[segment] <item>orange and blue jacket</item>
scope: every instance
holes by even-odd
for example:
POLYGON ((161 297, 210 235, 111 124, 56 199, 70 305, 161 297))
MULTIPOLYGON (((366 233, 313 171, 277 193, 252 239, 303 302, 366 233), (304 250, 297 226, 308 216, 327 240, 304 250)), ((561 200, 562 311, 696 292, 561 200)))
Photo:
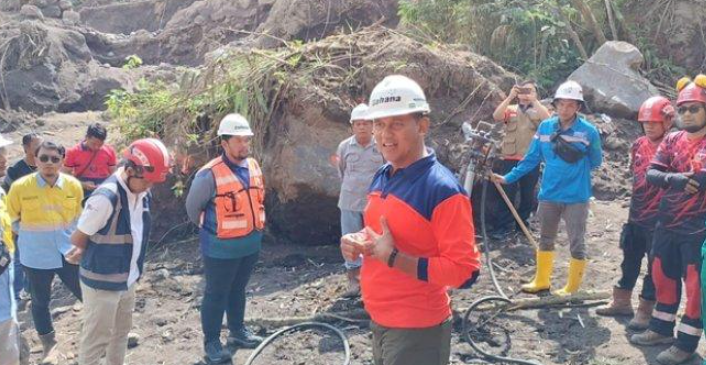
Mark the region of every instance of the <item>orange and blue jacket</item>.
POLYGON ((391 328, 426 328, 439 325, 451 315, 450 300, 447 288, 468 288, 476 281, 480 268, 480 253, 475 244, 475 236, 470 201, 466 193, 450 170, 438 162, 433 153, 392 174, 392 165, 386 164, 376 174, 371 185, 364 217, 365 225, 378 233, 382 232, 380 218, 385 217, 399 252, 419 257, 416 278, 371 257, 365 257, 361 270, 361 285, 364 304, 373 321, 380 325, 391 328))

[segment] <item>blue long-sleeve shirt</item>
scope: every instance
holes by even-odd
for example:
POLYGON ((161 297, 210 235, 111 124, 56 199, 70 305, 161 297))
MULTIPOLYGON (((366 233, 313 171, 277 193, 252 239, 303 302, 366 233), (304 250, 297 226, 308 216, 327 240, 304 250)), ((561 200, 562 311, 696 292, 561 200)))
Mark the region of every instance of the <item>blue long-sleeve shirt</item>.
POLYGON ((560 129, 559 118, 555 116, 543 121, 540 125, 523 159, 504 177, 507 183, 513 183, 532 170, 543 161, 545 165, 538 196, 539 201, 544 201, 569 204, 587 202, 592 195, 591 186, 591 170, 600 166, 602 162, 602 151, 599 132, 596 128, 582 117, 577 117, 573 125, 562 133, 575 147, 585 152, 585 156, 575 163, 569 163, 560 158, 554 151, 550 138, 552 134, 560 129))

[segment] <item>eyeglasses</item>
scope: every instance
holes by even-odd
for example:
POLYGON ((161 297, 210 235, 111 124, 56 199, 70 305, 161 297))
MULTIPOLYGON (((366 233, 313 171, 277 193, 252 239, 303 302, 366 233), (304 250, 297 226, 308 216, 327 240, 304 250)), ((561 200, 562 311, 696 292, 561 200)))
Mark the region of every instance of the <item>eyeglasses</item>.
POLYGON ((40 162, 45 163, 49 162, 50 159, 52 163, 56 164, 60 162, 61 161, 61 157, 57 156, 41 155, 39 158, 40 162))
POLYGON ((687 111, 691 113, 692 114, 697 114, 702 108, 702 106, 698 105, 693 105, 688 107, 684 106, 679 107, 677 110, 680 115, 686 114, 687 111))

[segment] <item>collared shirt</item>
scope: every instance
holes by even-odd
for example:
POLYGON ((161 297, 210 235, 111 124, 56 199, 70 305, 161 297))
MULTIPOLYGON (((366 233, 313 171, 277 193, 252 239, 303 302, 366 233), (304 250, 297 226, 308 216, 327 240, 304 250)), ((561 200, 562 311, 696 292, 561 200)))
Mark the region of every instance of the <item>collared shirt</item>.
MULTIPOLYGON (((213 174, 209 168, 198 172, 193 180, 186 198, 186 208, 189 219, 196 225, 201 225, 199 236, 202 254, 207 257, 221 259, 233 259, 248 256, 260 251, 263 234, 256 230, 244 237, 229 239, 219 239, 216 233, 217 229, 215 207, 216 184, 213 174), (203 222, 201 223, 201 214, 203 214, 203 222)), ((247 160, 243 160, 240 165, 230 161, 224 154, 222 157, 225 164, 233 171, 245 188, 249 187, 250 178, 247 160)))
POLYGON ((39 173, 33 173, 22 178, 13 184, 7 197, 8 211, 14 227, 19 235, 18 245, 20 249, 20 261, 23 266, 38 269, 54 269, 63 267, 62 256, 71 249, 70 236, 74 229, 76 221, 81 213, 81 201, 84 197, 80 182, 72 176, 60 173, 54 186, 49 186, 39 173))
MULTIPOLYGON (((138 194, 132 193, 121 175, 124 170, 121 168, 116 172, 117 181, 126 192, 129 206, 130 225, 133 242, 132 255, 130 265, 130 269, 127 282, 128 287, 135 283, 140 276, 138 261, 143 245, 143 235, 144 227, 143 216, 145 209, 145 205, 144 201, 149 192, 143 192, 138 194)), ((113 207, 108 197, 101 195, 92 195, 86 202, 86 206, 78 221, 77 228, 82 232, 90 236, 95 234, 105 227, 109 219, 114 212, 113 207)), ((117 188, 113 185, 107 185, 113 192, 118 193, 117 188)))
POLYGON ((427 328, 440 324, 451 315, 450 300, 447 291, 448 287, 467 287, 475 280, 481 267, 480 253, 476 247, 470 200, 451 171, 437 161, 436 156, 432 153, 405 168, 396 170, 392 175, 392 165, 386 165, 377 172, 370 187, 369 202, 364 213, 365 225, 382 234, 380 219, 384 216, 399 251, 419 258, 416 278, 371 257, 364 257, 361 274, 361 286, 364 305, 374 321, 383 326, 393 328, 427 328))
POLYGON ((92 151, 82 142, 67 150, 64 165, 71 169, 75 177, 83 181, 91 181, 99 183, 111 175, 111 169, 117 165, 117 158, 114 149, 110 146, 105 144, 97 151, 92 151))
MULTIPOLYGON (((4 273, 0 274, 0 323, 11 319, 15 319, 16 313, 13 285, 14 273, 14 265, 11 264, 4 273)), ((4 201, 6 197, 5 192, 1 187, 0 189, 0 214, 3 221, 0 225, 0 237, 2 237, 2 241, 0 245, 4 245, 9 248, 11 254, 14 252, 14 247, 11 234, 6 230, 10 229, 9 225, 9 219, 4 201)))
POLYGON ((343 210, 357 211, 362 212, 365 208, 367 201, 367 193, 373 178, 376 172, 383 164, 383 158, 376 145, 374 138, 367 146, 363 146, 357 142, 355 136, 351 136, 340 143, 337 152, 339 159, 339 172, 342 182, 338 204, 338 207, 343 210))
POLYGON ((562 136, 575 147, 585 153, 585 156, 575 163, 566 162, 554 152, 551 136, 561 128, 559 118, 555 116, 541 123, 524 158, 504 178, 508 184, 514 183, 523 176, 536 168, 543 161, 545 165, 538 196, 540 201, 570 204, 588 202, 592 194, 591 187, 591 170, 599 167, 602 162, 602 151, 600 137, 597 129, 582 117, 578 116, 570 127, 562 132, 562 136))

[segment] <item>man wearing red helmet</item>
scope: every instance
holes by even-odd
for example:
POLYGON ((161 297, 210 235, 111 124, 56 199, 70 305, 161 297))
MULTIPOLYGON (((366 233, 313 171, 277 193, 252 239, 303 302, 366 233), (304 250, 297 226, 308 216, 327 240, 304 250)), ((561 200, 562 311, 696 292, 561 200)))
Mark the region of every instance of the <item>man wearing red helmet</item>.
POLYGON ((74 247, 67 257, 70 262, 80 262, 80 279, 84 299, 82 336, 79 347, 79 365, 97 365, 105 355, 105 365, 123 365, 125 356, 129 332, 132 325, 132 313, 134 308, 136 283, 142 275, 144 259, 150 231, 150 209, 151 197, 150 188, 155 184, 164 182, 170 166, 170 157, 164 144, 156 139, 149 138, 135 141, 124 152, 125 165, 101 184, 86 202, 85 208, 79 219, 77 227, 71 238, 74 247))
POLYGON ((647 173, 647 181, 664 189, 658 210, 658 221, 654 233, 652 275, 656 290, 656 305, 653 311, 648 330, 630 337, 632 343, 647 346, 674 343, 671 347, 659 354, 656 359, 660 364, 667 365, 679 364, 689 360, 693 356, 702 333, 701 310, 701 289, 698 277, 701 269, 700 249, 706 235, 706 188, 706 99, 706 77, 700 75, 695 82, 681 79, 677 86, 680 91, 677 102, 678 112, 681 117, 681 131, 669 134, 661 143, 647 173), (682 291, 682 279, 685 287, 686 303, 684 314, 678 327, 676 342, 674 338, 674 329, 682 291))
POLYGON ((621 264, 621 278, 613 289, 613 299, 611 303, 596 310, 596 314, 608 316, 630 316, 634 314, 631 302, 632 291, 639 276, 643 257, 648 256, 648 271, 644 279, 637 312, 628 325, 630 329, 641 330, 647 329, 655 301, 655 290, 651 275, 651 260, 649 256, 654 228, 657 221, 658 206, 664 190, 647 182, 646 173, 661 141, 671 128, 676 113, 668 98, 656 96, 645 101, 638 112, 638 122, 642 125, 645 135, 637 139, 631 148, 631 169, 633 173, 633 191, 627 223, 623 226, 620 243, 623 254, 623 260, 621 264))

